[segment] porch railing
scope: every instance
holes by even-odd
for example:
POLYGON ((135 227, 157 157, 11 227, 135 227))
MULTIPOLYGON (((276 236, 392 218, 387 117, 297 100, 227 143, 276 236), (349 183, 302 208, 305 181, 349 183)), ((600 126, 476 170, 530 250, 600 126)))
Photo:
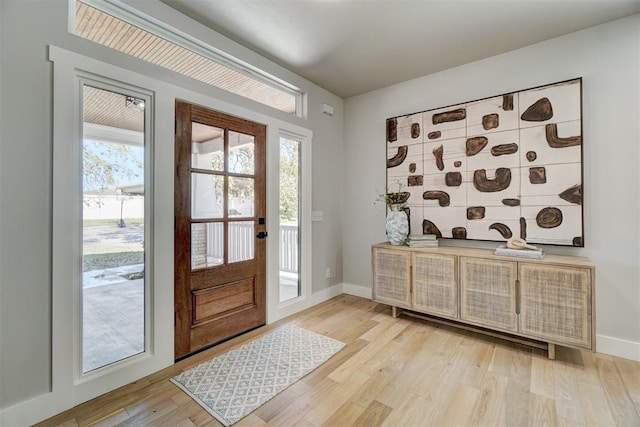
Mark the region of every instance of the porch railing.
POLYGON ((281 225, 279 235, 279 268, 280 272, 298 273, 299 269, 299 240, 298 225, 281 225))
MULTIPOLYGON (((281 225, 279 232, 279 272, 298 273, 299 269, 299 234, 297 225, 281 225)), ((254 244, 255 240, 253 223, 249 222, 229 223, 229 238, 231 250, 229 254, 229 259, 237 261, 254 258, 254 244)), ((224 250, 223 245, 222 227, 208 227, 207 234, 207 257, 218 259, 223 259, 224 250)))

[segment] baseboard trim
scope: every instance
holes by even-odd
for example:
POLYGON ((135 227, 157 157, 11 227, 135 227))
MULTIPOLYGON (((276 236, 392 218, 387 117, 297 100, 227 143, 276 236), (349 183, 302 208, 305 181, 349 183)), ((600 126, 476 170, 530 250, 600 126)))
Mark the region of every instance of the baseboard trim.
POLYGON ((596 335, 596 348, 597 352, 628 359, 640 362, 640 343, 602 335, 596 335))
POLYGON ((300 312, 330 299, 343 293, 343 286, 341 283, 314 293, 305 298, 297 299, 282 304, 275 309, 271 309, 267 314, 268 316, 267 323, 270 324, 289 316, 300 312))
POLYGON ((312 306, 316 305, 320 303, 342 294, 344 292, 342 283, 335 285, 312 294, 311 302, 312 300, 312 306))
POLYGON ((372 291, 370 287, 361 286, 347 283, 343 283, 343 293, 368 299, 372 299, 372 291))
POLYGON ((67 409, 55 400, 54 392, 48 392, 6 408, 0 410, 0 425, 20 427, 25 426, 30 426, 53 416, 67 409))

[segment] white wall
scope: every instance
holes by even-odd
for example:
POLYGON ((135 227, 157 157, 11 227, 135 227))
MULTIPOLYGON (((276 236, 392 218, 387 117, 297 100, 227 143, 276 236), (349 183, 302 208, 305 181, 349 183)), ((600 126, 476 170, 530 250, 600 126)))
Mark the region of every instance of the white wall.
MULTIPOLYGON (((374 198, 385 186, 385 118, 393 117, 583 76, 585 249, 548 247, 547 252, 589 256, 597 266, 596 315, 599 351, 640 360, 640 235, 638 215, 640 206, 639 155, 639 102, 640 14, 476 62, 351 98, 345 100, 345 199, 343 219, 344 241, 344 283, 370 288, 370 244, 386 240, 384 229, 384 210, 373 207, 374 198)), ((492 244, 464 242, 468 246, 496 247, 492 244)))
MULTIPOLYGON (((342 281, 341 262, 342 235, 341 230, 342 195, 341 174, 342 166, 343 108, 341 99, 174 11, 158 1, 127 2, 147 13, 296 85, 308 93, 307 118, 301 119, 202 84, 71 35, 67 32, 68 0, 1 0, 0 5, 0 61, 3 65, 0 83, 0 109, 3 113, 0 137, 0 297, 0 409, 21 403, 51 391, 51 365, 52 241, 52 65, 47 59, 47 46, 53 45, 127 69, 257 113, 313 130, 313 209, 324 211, 324 221, 313 224, 313 288, 316 293, 342 281), (322 103, 333 104, 336 116, 329 117, 321 113, 322 103), (332 267, 336 276, 330 280, 323 278, 326 266, 332 267)), ((173 167, 155 173, 173 175, 173 167)))
POLYGON ((144 197, 140 196, 126 196, 123 202, 119 196, 113 195, 85 195, 83 198, 83 219, 108 219, 119 220, 122 212, 122 218, 144 218, 144 197))

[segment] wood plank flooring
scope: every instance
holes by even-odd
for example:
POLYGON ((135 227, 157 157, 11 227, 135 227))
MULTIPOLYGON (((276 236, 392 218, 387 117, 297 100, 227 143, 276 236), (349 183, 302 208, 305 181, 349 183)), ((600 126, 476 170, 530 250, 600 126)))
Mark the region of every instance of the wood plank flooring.
POLYGON ((282 324, 291 323, 345 342, 347 346, 330 360, 236 424, 240 426, 492 426, 498 425, 515 426, 640 426, 640 363, 601 354, 557 347, 556 360, 548 360, 545 352, 494 338, 408 317, 392 318, 389 307, 350 295, 341 295, 303 312, 203 352, 145 378, 71 409, 37 425, 40 426, 217 426, 221 425, 183 392, 169 382, 169 378, 186 369, 260 335, 282 324))

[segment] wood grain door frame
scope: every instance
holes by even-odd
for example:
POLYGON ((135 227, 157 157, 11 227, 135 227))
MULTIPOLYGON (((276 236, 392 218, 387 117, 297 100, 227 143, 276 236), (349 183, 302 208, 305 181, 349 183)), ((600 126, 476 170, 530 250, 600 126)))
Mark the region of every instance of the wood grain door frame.
MULTIPOLYGON (((176 99, 175 158, 175 227, 174 258, 175 358, 181 358, 266 323, 266 239, 258 238, 258 234, 266 231, 266 126, 211 110, 176 99), (225 129, 225 139, 230 131, 253 135, 255 139, 255 177, 254 190, 256 199, 254 213, 255 248, 253 262, 243 261, 227 264, 227 256, 225 251, 224 265, 192 271, 191 264, 191 166, 192 122, 225 129), (249 301, 231 311, 216 314, 220 331, 214 330, 214 325, 205 318, 203 323, 200 316, 196 319, 195 299, 203 294, 205 287, 221 294, 225 292, 225 286, 243 286, 243 292, 253 292, 249 301), (209 330, 200 327, 206 323, 209 330)), ((230 219, 224 206, 224 218, 215 221, 226 224, 236 219, 230 219)), ((225 232, 224 245, 228 247, 228 233, 225 232)), ((228 184, 225 178, 225 195, 228 184)))

